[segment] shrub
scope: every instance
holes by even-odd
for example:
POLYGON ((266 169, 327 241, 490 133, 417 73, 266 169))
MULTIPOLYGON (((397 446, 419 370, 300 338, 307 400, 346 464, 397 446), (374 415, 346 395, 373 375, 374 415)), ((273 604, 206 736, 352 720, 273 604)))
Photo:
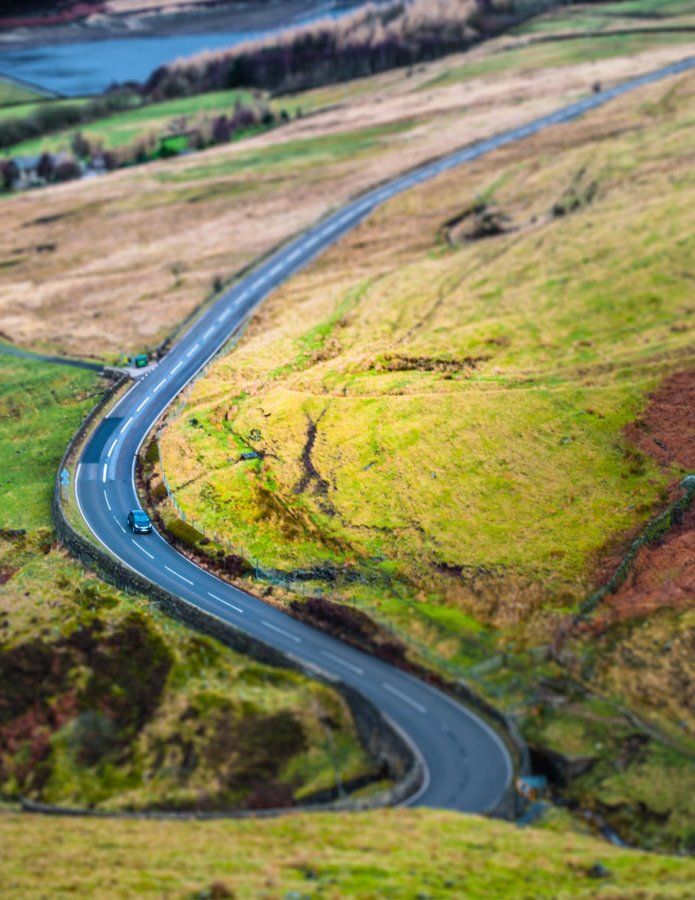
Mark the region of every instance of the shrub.
POLYGON ((55 165, 53 157, 50 153, 44 152, 39 159, 37 166, 37 173, 40 178, 47 182, 53 179, 55 172, 55 165))
POLYGON ((0 176, 2 179, 3 188, 6 190, 10 190, 13 186, 15 182, 19 177, 19 170, 14 160, 11 159, 7 160, 0 160, 0 176))
POLYGON ((55 169, 54 177, 57 182, 64 182, 80 178, 82 174, 81 168, 78 162, 73 159, 69 158, 59 162, 55 169))

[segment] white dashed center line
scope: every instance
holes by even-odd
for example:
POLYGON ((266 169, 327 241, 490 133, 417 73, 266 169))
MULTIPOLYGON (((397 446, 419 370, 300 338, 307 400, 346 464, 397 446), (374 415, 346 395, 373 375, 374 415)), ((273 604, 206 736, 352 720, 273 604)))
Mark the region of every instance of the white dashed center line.
POLYGON ((181 368, 183 364, 183 360, 180 360, 173 368, 171 371, 172 376, 174 374, 181 368))
POLYGON ((166 382, 166 378, 165 376, 153 389, 153 394, 155 394, 163 387, 166 382))
POLYGON ((107 453, 107 458, 111 458, 113 452, 118 442, 118 441, 117 437, 112 443, 107 453))
POLYGON ((103 466, 102 478, 102 482, 106 484, 107 476, 107 465, 105 462, 103 466))
POLYGON ((122 427, 120 430, 120 434, 123 434, 127 429, 133 421, 133 417, 131 416, 122 427))
POLYGON ((214 331, 214 327, 210 326, 204 333, 203 335, 203 339, 206 340, 212 335, 214 331))
POLYGON ((423 714, 427 712, 426 708, 403 692, 388 683, 382 683, 382 687, 405 702, 418 711, 423 714))
POLYGON ((237 612, 243 614, 244 610, 240 608, 218 596, 211 592, 207 592, 209 596, 221 603, 233 609, 237 612))
POLYGON ((125 527, 122 524, 115 516, 113 516, 114 520, 120 529, 125 533, 126 531, 125 527))
POLYGON ((132 541, 137 548, 151 559, 154 559, 154 556, 145 549, 133 538, 131 538, 132 541))
POLYGON ((111 511, 112 509, 105 489, 104 492, 104 497, 108 510, 111 511))
POLYGON ((190 358, 191 356, 195 354, 199 347, 199 343, 197 343, 186 353, 186 358, 190 358))
POLYGON ((363 669, 349 662, 338 655, 327 651, 321 651, 323 656, 331 659, 337 663, 354 672, 355 674, 362 675, 364 671, 363 669))
POLYGON ((187 578, 176 571, 165 565, 164 568, 172 574, 179 578, 185 582, 192 586, 194 583, 187 578))
POLYGON ((149 401, 150 397, 149 395, 145 397, 145 398, 136 409, 136 412, 139 413, 149 401))
POLYGON ((291 634, 283 629, 265 620, 261 620, 261 623, 266 627, 289 638, 297 643, 301 643, 301 638, 291 634))

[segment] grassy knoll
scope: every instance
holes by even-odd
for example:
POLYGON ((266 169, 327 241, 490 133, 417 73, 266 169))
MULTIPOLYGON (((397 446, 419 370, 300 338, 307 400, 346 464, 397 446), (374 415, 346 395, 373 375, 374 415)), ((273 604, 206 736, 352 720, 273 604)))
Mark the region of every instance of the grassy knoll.
MULTIPOLYGON (((312 589, 358 606, 406 641, 413 654, 453 675, 471 677, 490 697, 519 711, 534 742, 570 757, 610 760, 582 783, 580 798, 614 817, 631 800, 627 777, 613 780, 616 755, 632 778, 643 765, 642 800, 663 823, 640 834, 647 843, 683 846, 691 841, 692 801, 676 789, 688 771, 683 755, 666 763, 658 747, 627 752, 635 727, 619 708, 627 692, 613 680, 608 706, 598 715, 580 688, 573 695, 542 650, 595 584, 597 562, 621 536, 636 529, 663 502, 667 486, 684 472, 677 462, 660 465, 626 441, 622 431, 647 405, 647 395, 667 373, 692 365, 688 274, 693 228, 693 183, 689 165, 695 79, 690 75, 643 91, 575 123, 501 152, 397 199, 270 300, 238 350, 214 364, 170 423, 160 443, 163 464, 179 505, 199 530, 216 537, 290 589, 313 571, 312 589), (583 749, 568 747, 556 710, 571 699, 583 749), (240 459, 248 448, 259 452, 260 460, 240 459)), ((685 648, 663 637, 669 661, 642 710, 659 721, 664 698, 670 698, 664 725, 678 716, 677 741, 692 740, 688 680, 673 681, 685 662, 685 648)), ((673 639, 684 626, 683 614, 664 610, 654 615, 673 639)))
POLYGON ((359 745, 349 712, 341 700, 331 691, 296 674, 262 666, 188 630, 156 612, 145 598, 128 596, 109 587, 73 561, 53 543, 49 507, 52 480, 66 442, 102 388, 93 374, 0 356, 0 468, 0 680, 4 687, 0 712, 0 797, 6 800, 25 796, 51 803, 104 808, 210 808, 283 804, 335 786, 337 776, 344 782, 370 772, 370 764, 359 745))
POLYGON ((403 810, 344 816, 313 815, 263 821, 191 823, 67 821, 0 814, 0 869, 5 897, 41 896, 49 887, 52 898, 78 894, 82 897, 149 895, 176 897, 281 897, 440 898, 456 896, 471 898, 558 898, 581 897, 661 898, 689 896, 694 872, 692 861, 620 850, 578 834, 562 834, 440 812, 403 810))

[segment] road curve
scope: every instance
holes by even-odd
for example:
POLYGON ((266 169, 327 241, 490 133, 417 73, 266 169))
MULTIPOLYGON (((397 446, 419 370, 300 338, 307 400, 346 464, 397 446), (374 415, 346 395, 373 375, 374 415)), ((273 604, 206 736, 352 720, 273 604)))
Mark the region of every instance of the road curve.
POLYGON ((198 319, 153 371, 137 382, 95 430, 80 459, 75 478, 76 497, 83 518, 95 537, 113 554, 150 581, 301 661, 309 669, 343 680, 367 697, 400 728, 420 756, 426 771, 425 783, 409 804, 477 812, 491 811, 502 797, 512 778, 512 762, 501 738, 472 711, 414 677, 302 623, 211 575, 178 553, 160 535, 134 536, 125 528, 128 510, 139 505, 134 480, 135 456, 152 426, 175 398, 228 339, 237 327, 274 288, 310 263, 389 198, 442 173, 554 125, 574 119, 624 93, 695 67, 695 56, 569 105, 527 124, 476 143, 401 176, 357 198, 285 246, 227 292, 198 319))

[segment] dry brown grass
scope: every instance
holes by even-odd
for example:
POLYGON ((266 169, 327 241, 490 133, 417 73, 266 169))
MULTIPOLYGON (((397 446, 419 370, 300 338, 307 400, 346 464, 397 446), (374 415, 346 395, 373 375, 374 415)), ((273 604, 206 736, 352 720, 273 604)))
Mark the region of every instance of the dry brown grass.
MULTIPOLYGON (((281 130, 238 144, 218 148, 190 157, 119 172, 109 176, 14 196, 2 201, 3 227, 0 237, 0 333, 9 340, 30 347, 109 357, 123 350, 155 345, 208 296, 215 274, 229 276, 354 193, 405 168, 464 143, 539 115, 586 90, 599 77, 605 85, 683 56, 688 48, 681 46, 632 57, 538 73, 510 73, 480 77, 464 83, 419 92, 417 88, 457 61, 456 57, 420 68, 413 76, 401 70, 363 82, 304 95, 296 101, 306 107, 338 99, 339 107, 297 120, 281 130), (370 128, 382 129, 370 145, 353 154, 340 145, 352 135, 370 128), (317 159, 313 154, 318 140, 336 139, 317 159)), ((473 60, 494 47, 465 56, 473 60)))

